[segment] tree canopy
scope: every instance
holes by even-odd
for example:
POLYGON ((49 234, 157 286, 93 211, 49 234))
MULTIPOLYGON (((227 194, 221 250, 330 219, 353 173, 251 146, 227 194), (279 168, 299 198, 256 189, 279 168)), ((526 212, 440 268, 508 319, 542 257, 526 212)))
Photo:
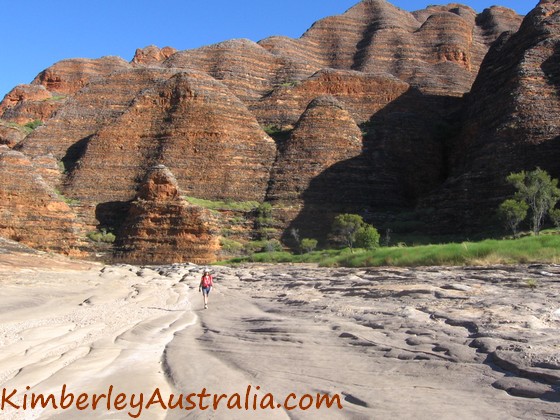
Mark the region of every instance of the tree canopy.
POLYGON ((380 236, 377 230, 371 225, 365 222, 361 216, 354 214, 341 214, 335 218, 333 225, 333 232, 337 238, 351 249, 356 245, 360 247, 371 249, 376 248, 379 244, 379 240, 380 236))
POLYGON ((558 187, 558 180, 553 178, 545 171, 537 167, 534 171, 527 172, 525 171, 511 174, 505 179, 517 189, 514 197, 516 201, 526 203, 531 212, 531 228, 535 234, 539 234, 546 214, 552 211, 560 198, 560 190, 558 187))

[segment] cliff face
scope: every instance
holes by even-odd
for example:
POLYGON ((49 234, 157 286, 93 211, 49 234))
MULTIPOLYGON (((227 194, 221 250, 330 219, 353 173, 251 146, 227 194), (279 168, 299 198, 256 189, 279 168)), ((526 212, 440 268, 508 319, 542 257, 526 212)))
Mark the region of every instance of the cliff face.
MULTIPOLYGON (((362 151, 362 134, 353 118, 335 98, 327 96, 317 98, 311 102, 285 144, 281 149, 272 171, 270 184, 267 198, 273 202, 278 202, 296 209, 303 204, 302 195, 308 190, 311 181, 333 165, 360 155, 362 151)), ((330 196, 338 194, 337 185, 333 185, 331 189, 323 191, 323 197, 317 201, 327 200, 330 196)))
POLYGON ((123 114, 103 127, 92 137, 88 139, 78 163, 66 181, 66 190, 71 196, 90 203, 123 202, 134 198, 136 191, 148 168, 156 164, 164 164, 174 173, 181 189, 190 196, 238 200, 263 200, 275 151, 274 141, 266 135, 244 105, 222 84, 204 73, 193 71, 185 71, 165 81, 155 85, 138 96, 123 114))
POLYGON ((0 204, 0 236, 10 239, 19 241, 29 246, 72 255, 80 255, 79 247, 81 243, 80 238, 85 237, 85 233, 82 226, 76 221, 76 215, 63 199, 45 180, 41 174, 48 174, 50 170, 56 170, 56 162, 53 158, 49 163, 46 158, 39 162, 34 162, 22 153, 10 150, 5 146, 0 146, 0 204))
POLYGON ((537 7, 526 17, 518 32, 504 34, 490 50, 481 67, 480 72, 466 101, 462 129, 453 147, 451 157, 451 176, 437 194, 427 201, 432 205, 438 202, 445 213, 444 220, 452 220, 470 229, 486 229, 493 221, 489 215, 494 213, 497 206, 511 190, 504 180, 510 173, 524 169, 531 170, 538 166, 548 171, 555 178, 560 177, 558 163, 560 156, 560 128, 557 117, 560 107, 559 93, 560 85, 560 73, 558 62, 560 55, 560 2, 541 1, 537 7), (457 198, 450 201, 445 196, 457 198))
MULTIPOLYGON (((18 150, 37 166, 44 182, 75 201, 71 208, 77 223, 90 229, 105 227, 119 230, 130 218, 147 223, 143 215, 168 211, 148 207, 137 195, 152 166, 162 164, 170 170, 185 195, 210 200, 273 202, 283 228, 311 226, 310 235, 323 235, 336 211, 358 212, 379 225, 388 223, 387 213, 409 211, 419 204, 434 208, 447 220, 456 220, 459 206, 488 206, 499 184, 490 182, 504 171, 522 169, 535 162, 554 170, 557 102, 556 2, 541 2, 514 36, 523 19, 507 8, 493 7, 480 13, 460 4, 433 6, 410 14, 382 0, 364 0, 343 14, 319 20, 298 39, 274 36, 258 42, 238 39, 187 51, 151 46, 137 50, 130 63, 116 57, 64 60, 43 71, 31 84, 15 87, 0 104, 0 142, 18 150), (26 136, 17 125, 40 119, 45 124, 26 136), (476 177, 484 187, 484 196, 466 193, 476 177), (494 165, 489 157, 500 156, 500 162, 494 165)), ((174 216, 177 207, 163 219, 196 227, 198 217, 174 216)), ((128 225, 128 238, 143 236, 128 225)), ((165 258, 152 249, 153 259, 165 258)))
POLYGON ((137 196, 131 204, 126 218, 119 233, 117 257, 127 262, 140 263, 193 262, 199 264, 207 264, 215 261, 219 245, 218 240, 215 235, 216 229, 211 215, 207 210, 190 205, 180 197, 177 181, 171 172, 162 164, 149 169, 146 178, 140 187, 137 196))

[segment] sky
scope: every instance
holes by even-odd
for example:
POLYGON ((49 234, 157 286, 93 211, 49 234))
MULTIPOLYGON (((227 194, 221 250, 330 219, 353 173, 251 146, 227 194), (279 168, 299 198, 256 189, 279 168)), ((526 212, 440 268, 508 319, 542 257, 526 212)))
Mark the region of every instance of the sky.
MULTIPOLYGON (((136 49, 151 45, 170 46, 182 51, 235 38, 247 38, 256 42, 269 36, 280 35, 298 38, 316 21, 325 17, 343 13, 360 0, 251 0, 234 2, 230 0, 107 0, 86 1, 80 0, 0 0, 0 27, 2 39, 0 43, 0 99, 18 84, 30 83, 37 74, 58 61, 68 58, 98 58, 104 56, 115 55, 131 61, 136 49)), ((480 11, 495 4, 512 8, 520 14, 526 14, 537 4, 538 0, 463 0, 458 2, 480 11)), ((390 0, 396 6, 411 11, 422 9, 431 4, 446 4, 452 1, 390 0)))

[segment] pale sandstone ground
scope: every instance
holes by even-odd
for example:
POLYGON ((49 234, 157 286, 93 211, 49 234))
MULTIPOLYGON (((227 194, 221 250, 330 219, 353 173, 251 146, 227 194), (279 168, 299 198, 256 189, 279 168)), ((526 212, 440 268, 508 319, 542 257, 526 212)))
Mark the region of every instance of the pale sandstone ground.
MULTIPOLYGON (((204 387, 211 393, 244 394, 248 384, 281 399, 293 392, 299 395, 320 393, 341 394, 343 408, 285 412, 281 409, 263 411, 227 410, 223 403, 217 411, 184 411, 144 410, 140 419, 179 418, 306 418, 523 419, 560 418, 560 266, 532 266, 480 268, 356 269, 325 269, 312 266, 260 266, 214 269, 217 279, 208 310, 202 310, 202 301, 196 290, 200 267, 181 264, 163 267, 109 266, 72 261, 44 254, 23 252, 23 248, 3 243, 0 250, 0 387, 31 392, 59 392, 63 383, 73 392, 105 393, 111 384, 120 392, 150 394, 157 386, 163 394, 200 392, 204 387), (535 279, 537 286, 534 292, 527 287, 527 279, 535 279)), ((126 412, 89 411, 0 412, 0 418, 89 418, 126 419, 126 412)))

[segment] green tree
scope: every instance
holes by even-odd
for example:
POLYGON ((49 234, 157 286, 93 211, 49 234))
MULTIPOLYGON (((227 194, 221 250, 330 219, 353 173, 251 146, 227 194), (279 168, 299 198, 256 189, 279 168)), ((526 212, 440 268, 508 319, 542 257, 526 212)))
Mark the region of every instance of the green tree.
POLYGON ((514 237, 518 237, 518 227, 521 222, 526 218, 529 208, 528 204, 524 201, 520 201, 513 199, 507 199, 499 206, 498 213, 499 217, 503 220, 507 228, 511 229, 514 237))
POLYGON ((556 228, 560 228, 560 209, 559 209, 554 208, 549 211, 549 216, 556 228))
POLYGON ((534 233, 538 235, 542 226, 544 216, 552 209, 553 209, 560 198, 560 192, 557 179, 552 179, 547 172, 539 168, 529 172, 524 171, 511 174, 505 179, 517 189, 515 199, 526 202, 531 210, 531 226, 534 233))
POLYGON ((374 249, 378 247, 380 239, 380 235, 376 228, 368 224, 363 224, 358 230, 356 234, 356 245, 359 247, 369 249, 374 249))
POLYGON ((300 244, 301 248, 305 253, 309 253, 315 250, 317 246, 318 242, 316 239, 307 238, 303 238, 300 244))
POLYGON ((339 240, 345 244, 352 250, 354 246, 356 239, 356 235, 359 229, 363 226, 364 222, 362 217, 358 215, 354 214, 341 214, 336 217, 333 224, 333 233, 339 240))
POLYGON ((282 245, 278 240, 274 239, 268 241, 266 241, 264 245, 264 249, 268 252, 277 252, 282 251, 282 245))

